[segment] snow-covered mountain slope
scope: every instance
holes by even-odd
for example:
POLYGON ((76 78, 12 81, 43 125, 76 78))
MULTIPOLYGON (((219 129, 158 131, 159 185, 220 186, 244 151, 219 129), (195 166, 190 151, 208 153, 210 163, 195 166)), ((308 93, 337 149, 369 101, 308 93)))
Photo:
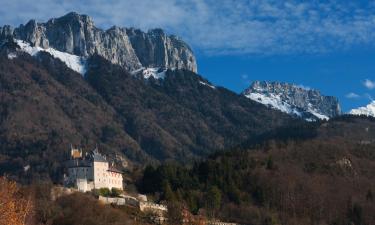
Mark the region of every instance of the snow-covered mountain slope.
POLYGON ((283 112, 303 118, 308 121, 314 121, 318 119, 323 120, 327 120, 332 117, 339 115, 341 112, 338 101, 335 97, 325 96, 321 95, 319 91, 306 88, 291 84, 275 82, 263 82, 257 81, 252 83, 250 87, 243 92, 243 95, 253 100, 283 112))
POLYGON ((152 77, 156 79, 164 79, 166 71, 167 71, 166 69, 158 68, 159 67, 151 68, 146 68, 142 67, 142 68, 135 70, 130 73, 133 75, 140 75, 140 74, 146 79, 148 79, 152 77))
POLYGON ((356 109, 352 109, 349 113, 349 114, 356 115, 363 115, 375 117, 375 101, 372 101, 371 103, 364 107, 360 107, 356 109))
MULTIPOLYGON (((59 59, 63 62, 70 68, 75 71, 83 75, 85 74, 86 70, 86 60, 82 57, 64 52, 62 52, 52 48, 46 48, 46 49, 39 47, 34 47, 25 41, 14 39, 15 43, 20 47, 20 51, 26 52, 32 56, 36 56, 40 51, 46 52, 50 54, 54 57, 59 59)), ((11 59, 16 57, 16 53, 11 53, 7 55, 9 56, 7 57, 11 59)))

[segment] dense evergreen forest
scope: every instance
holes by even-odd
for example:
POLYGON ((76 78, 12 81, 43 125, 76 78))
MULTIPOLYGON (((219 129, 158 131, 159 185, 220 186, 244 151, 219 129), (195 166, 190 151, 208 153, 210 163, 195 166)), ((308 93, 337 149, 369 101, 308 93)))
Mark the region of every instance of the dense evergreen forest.
POLYGON ((224 220, 238 222, 242 224, 350 224, 373 224, 375 220, 375 142, 374 138, 375 126, 374 119, 344 116, 329 122, 325 122, 284 129, 279 135, 275 133, 266 135, 273 138, 255 143, 252 139, 248 143, 248 149, 244 144, 236 149, 227 152, 217 153, 205 160, 188 167, 172 163, 163 164, 157 167, 148 166, 138 184, 140 191, 154 195, 160 201, 178 202, 183 207, 187 207, 195 214, 203 213, 212 217, 218 217, 224 220))

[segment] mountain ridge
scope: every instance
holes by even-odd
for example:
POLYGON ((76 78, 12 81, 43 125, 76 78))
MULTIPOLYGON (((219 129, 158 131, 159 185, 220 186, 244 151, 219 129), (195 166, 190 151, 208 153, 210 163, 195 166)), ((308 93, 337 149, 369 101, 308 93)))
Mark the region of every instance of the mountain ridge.
POLYGON ((146 33, 138 29, 130 28, 122 28, 115 26, 105 30, 96 27, 93 21, 89 16, 71 12, 61 17, 51 19, 44 23, 39 23, 32 19, 27 23, 16 28, 6 25, 0 28, 0 41, 10 37, 22 40, 31 44, 32 46, 44 48, 53 48, 60 51, 80 56, 87 57, 96 54, 100 55, 113 63, 118 64, 130 71, 146 67, 155 67, 185 69, 197 72, 197 65, 195 57, 190 47, 183 41, 174 35, 167 35, 162 29, 156 29, 150 30, 146 33))
POLYGON ((303 87, 296 85, 282 82, 255 81, 246 89, 241 94, 250 99, 292 115, 303 118, 308 121, 319 120, 327 120, 330 118, 340 115, 341 111, 337 97, 328 96, 324 96, 317 90, 303 87))

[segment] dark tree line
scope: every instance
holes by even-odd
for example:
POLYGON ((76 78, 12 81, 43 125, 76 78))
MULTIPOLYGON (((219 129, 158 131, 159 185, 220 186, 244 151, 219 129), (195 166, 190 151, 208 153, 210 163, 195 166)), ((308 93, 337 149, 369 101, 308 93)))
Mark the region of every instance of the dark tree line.
POLYGON ((198 214, 204 212, 205 215, 246 224, 335 224, 339 225, 358 224, 369 225, 375 222, 375 204, 373 195, 375 188, 375 143, 370 143, 363 144, 363 140, 372 140, 374 124, 366 118, 354 117, 335 119, 334 121, 312 124, 308 127, 296 127, 288 129, 280 129, 280 135, 272 134, 272 138, 254 145, 251 141, 248 148, 243 147, 226 152, 219 152, 202 161, 197 162, 190 166, 184 166, 174 163, 166 163, 157 167, 147 166, 138 184, 139 190, 153 195, 161 201, 178 202, 189 208, 191 212, 198 214), (292 138, 293 134, 297 134, 297 138, 292 138))

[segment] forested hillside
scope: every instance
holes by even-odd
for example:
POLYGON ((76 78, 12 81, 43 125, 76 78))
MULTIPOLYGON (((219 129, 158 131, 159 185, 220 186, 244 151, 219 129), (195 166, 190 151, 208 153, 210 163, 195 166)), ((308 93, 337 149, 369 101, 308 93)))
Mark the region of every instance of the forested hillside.
POLYGON ((0 102, 1 106, 0 135, 0 172, 14 174, 19 177, 32 179, 34 175, 52 179, 58 181, 62 178, 63 162, 66 158, 71 144, 82 147, 87 151, 92 150, 97 144, 101 151, 115 161, 119 166, 126 167, 134 163, 156 162, 170 159, 180 161, 188 161, 208 155, 217 150, 229 148, 253 136, 295 120, 287 115, 270 109, 223 88, 212 88, 201 83, 207 81, 193 72, 181 70, 168 70, 165 78, 160 80, 146 79, 132 75, 120 66, 114 65, 98 56, 91 57, 88 63, 88 71, 84 77, 70 69, 61 61, 43 52, 34 57, 19 53, 18 57, 9 59, 6 54, 10 50, 18 47, 9 43, 4 47, 0 61, 0 102), (24 167, 30 168, 25 174, 24 167))
POLYGON ((164 164, 156 168, 150 166, 145 169, 143 177, 139 182, 139 187, 142 192, 154 194, 165 200, 178 202, 187 207, 194 213, 203 213, 220 218, 226 221, 233 221, 245 224, 373 224, 375 220, 374 214, 375 210, 375 122, 373 118, 344 116, 328 122, 318 123, 311 127, 301 126, 292 129, 315 135, 308 137, 293 137, 293 133, 286 135, 286 128, 280 135, 274 134, 270 135, 271 139, 259 142, 248 141, 248 147, 244 145, 238 149, 212 155, 209 159, 198 162, 191 167, 181 166, 174 164, 164 164))

